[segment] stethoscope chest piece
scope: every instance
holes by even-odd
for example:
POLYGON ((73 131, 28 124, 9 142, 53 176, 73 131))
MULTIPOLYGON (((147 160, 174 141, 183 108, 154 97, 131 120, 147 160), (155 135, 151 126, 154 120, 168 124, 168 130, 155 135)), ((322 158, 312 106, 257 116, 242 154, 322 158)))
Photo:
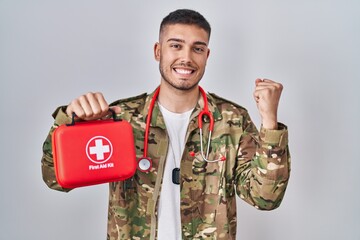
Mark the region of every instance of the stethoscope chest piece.
POLYGON ((152 165, 152 163, 151 159, 146 157, 143 157, 138 160, 138 170, 139 170, 143 172, 147 172, 151 169, 152 165))

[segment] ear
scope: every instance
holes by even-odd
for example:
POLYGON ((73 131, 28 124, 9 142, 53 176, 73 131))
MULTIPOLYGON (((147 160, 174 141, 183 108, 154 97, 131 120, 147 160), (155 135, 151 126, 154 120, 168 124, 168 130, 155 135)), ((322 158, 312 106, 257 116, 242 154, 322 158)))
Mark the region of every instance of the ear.
POLYGON ((160 43, 158 42, 156 42, 154 46, 154 57, 156 61, 160 61, 160 57, 161 53, 160 48, 160 43))
POLYGON ((207 60, 209 57, 210 53, 210 49, 208 49, 207 56, 207 60))

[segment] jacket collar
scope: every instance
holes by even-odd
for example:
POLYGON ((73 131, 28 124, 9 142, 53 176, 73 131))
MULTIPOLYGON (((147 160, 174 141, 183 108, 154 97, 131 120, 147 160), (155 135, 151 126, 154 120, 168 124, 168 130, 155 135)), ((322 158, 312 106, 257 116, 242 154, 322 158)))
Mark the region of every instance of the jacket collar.
MULTIPOLYGON (((158 127, 164 129, 166 129, 165 122, 162 115, 157 101, 156 100, 152 113, 152 117, 150 125, 152 127, 158 127)), ((199 99, 190 117, 190 130, 197 127, 198 125, 198 116, 200 112, 201 112, 204 106, 204 101, 200 94, 199 95, 199 99)), ((218 121, 222 119, 222 116, 220 111, 216 105, 215 103, 215 99, 209 94, 207 94, 208 106, 209 110, 212 114, 214 119, 214 122, 218 121)), ((144 121, 146 122, 146 117, 147 119, 150 104, 155 92, 155 89, 153 92, 146 97, 146 99, 144 107, 141 112, 144 117, 144 121)), ((203 120, 205 123, 209 122, 209 118, 205 116, 203 120)))

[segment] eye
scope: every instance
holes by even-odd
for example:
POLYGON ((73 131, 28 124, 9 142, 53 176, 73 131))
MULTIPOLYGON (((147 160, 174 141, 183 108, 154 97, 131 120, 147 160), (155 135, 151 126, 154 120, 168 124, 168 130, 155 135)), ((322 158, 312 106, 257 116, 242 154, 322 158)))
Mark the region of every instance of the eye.
POLYGON ((205 49, 201 47, 194 47, 194 51, 198 53, 202 53, 205 52, 205 49))
POLYGON ((170 47, 176 49, 180 49, 181 47, 181 45, 179 44, 171 44, 170 47))

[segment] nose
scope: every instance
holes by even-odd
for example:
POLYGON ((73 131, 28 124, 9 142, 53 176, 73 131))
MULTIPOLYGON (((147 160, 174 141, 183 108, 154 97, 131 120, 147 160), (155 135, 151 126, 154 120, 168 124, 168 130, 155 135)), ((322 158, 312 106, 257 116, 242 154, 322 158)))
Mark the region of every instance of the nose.
POLYGON ((186 63, 187 64, 192 63, 193 59, 192 58, 192 52, 190 48, 186 47, 187 48, 183 48, 180 54, 180 59, 182 63, 186 63))

